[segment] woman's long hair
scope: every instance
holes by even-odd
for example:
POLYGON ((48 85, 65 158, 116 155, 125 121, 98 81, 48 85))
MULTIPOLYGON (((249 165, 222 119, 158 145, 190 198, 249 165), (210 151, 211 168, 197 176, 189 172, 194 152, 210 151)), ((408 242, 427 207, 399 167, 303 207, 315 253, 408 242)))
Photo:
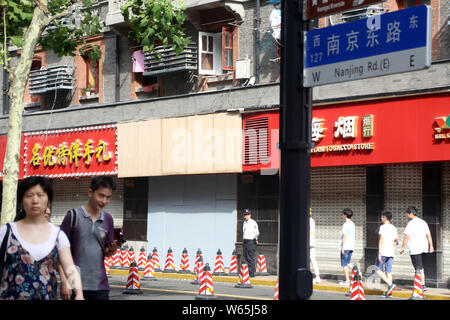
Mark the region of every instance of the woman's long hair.
POLYGON ((25 193, 31 188, 40 185, 48 197, 49 204, 51 205, 53 198, 53 190, 52 181, 46 177, 36 176, 26 178, 19 183, 18 191, 17 196, 17 203, 18 201, 16 216, 14 221, 18 221, 25 218, 26 214, 23 208, 23 200, 25 193))

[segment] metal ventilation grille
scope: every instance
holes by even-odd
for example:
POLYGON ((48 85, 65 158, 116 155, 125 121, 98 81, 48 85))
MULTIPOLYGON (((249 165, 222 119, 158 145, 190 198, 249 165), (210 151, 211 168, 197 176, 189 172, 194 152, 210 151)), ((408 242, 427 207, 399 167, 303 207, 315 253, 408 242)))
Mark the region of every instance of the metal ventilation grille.
POLYGON ((244 157, 243 161, 244 165, 266 164, 269 160, 269 117, 262 117, 261 118, 247 119, 244 123, 244 157))

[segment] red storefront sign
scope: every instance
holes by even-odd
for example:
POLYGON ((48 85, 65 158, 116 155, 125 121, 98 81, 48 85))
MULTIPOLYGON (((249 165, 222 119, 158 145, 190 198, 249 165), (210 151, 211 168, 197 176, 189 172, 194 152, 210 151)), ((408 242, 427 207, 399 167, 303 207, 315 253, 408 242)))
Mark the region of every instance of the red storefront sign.
POLYGON ((384 2, 381 0, 305 0, 304 3, 304 8, 303 12, 304 20, 308 20, 317 18, 338 13, 355 9, 368 6, 372 4, 377 3, 384 2))
MULTIPOLYGON (((311 167, 359 165, 377 165, 399 163, 450 161, 450 93, 440 94, 360 102, 318 106, 313 106, 312 119, 312 132, 311 167)), ((273 117, 269 129, 271 133, 270 148, 269 156, 265 163, 253 163, 247 164, 243 160, 243 171, 256 171, 268 168, 272 169, 279 168, 280 154, 277 148, 279 129, 278 117, 273 114, 265 113, 248 114, 243 120, 246 129, 246 119, 258 119, 273 117)), ((245 132, 244 133, 244 157, 245 155, 245 132)))
POLYGON ((314 147, 311 151, 311 163, 312 167, 351 165, 364 165, 398 163, 445 161, 450 161, 450 138, 440 139, 447 132, 445 128, 436 138, 438 123, 435 119, 450 116, 450 93, 429 96, 422 96, 394 99, 387 99, 363 103, 353 103, 319 106, 313 108, 312 136, 316 141, 314 147))
POLYGON ((24 177, 36 175, 43 175, 51 178, 84 177, 102 175, 117 175, 117 166, 116 125, 102 125, 100 126, 94 126, 25 133, 23 135, 23 145, 24 177))

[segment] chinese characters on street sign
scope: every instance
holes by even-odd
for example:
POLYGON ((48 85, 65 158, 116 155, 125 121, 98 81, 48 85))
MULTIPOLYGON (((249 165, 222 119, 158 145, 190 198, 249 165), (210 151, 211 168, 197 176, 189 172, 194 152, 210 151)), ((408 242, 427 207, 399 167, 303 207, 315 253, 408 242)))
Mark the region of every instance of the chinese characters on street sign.
POLYGON ((310 31, 306 33, 304 59, 304 86, 308 87, 340 82, 367 78, 427 68, 431 63, 431 7, 423 5, 414 7, 334 26, 310 31))
POLYGON ((341 12, 359 8, 368 6, 372 4, 382 2, 381 0, 305 0, 304 3, 303 16, 303 20, 308 20, 318 18, 323 16, 335 14, 341 12))

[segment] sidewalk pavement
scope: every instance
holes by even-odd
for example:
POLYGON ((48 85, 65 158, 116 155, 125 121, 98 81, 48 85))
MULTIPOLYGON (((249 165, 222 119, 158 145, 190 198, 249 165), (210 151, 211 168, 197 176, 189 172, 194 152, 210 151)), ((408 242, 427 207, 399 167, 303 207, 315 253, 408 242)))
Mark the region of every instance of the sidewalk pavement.
MULTIPOLYGON (((330 291, 346 293, 350 290, 348 287, 340 285, 338 280, 321 279, 320 284, 314 284, 313 287, 314 290, 330 291)), ((450 289, 434 288, 427 287, 427 290, 423 293, 426 300, 450 300, 450 289)), ((277 280, 277 276, 273 275, 267 276, 258 276, 249 279, 252 285, 257 285, 272 286, 275 288, 277 280)), ((410 286, 404 285, 398 285, 391 296, 399 298, 409 299, 412 295, 412 282, 410 286)), ((155 277, 160 278, 183 279, 194 280, 194 274, 171 273, 155 272, 155 277)), ((213 276, 213 282, 221 282, 238 283, 238 276, 213 276)), ((364 291, 366 295, 382 295, 387 289, 387 285, 382 284, 382 290, 376 289, 370 289, 364 286, 364 291)), ((125 269, 115 269, 111 268, 110 271, 112 275, 128 275, 129 271, 125 269)), ((143 278, 143 271, 139 271, 139 276, 143 278)))

